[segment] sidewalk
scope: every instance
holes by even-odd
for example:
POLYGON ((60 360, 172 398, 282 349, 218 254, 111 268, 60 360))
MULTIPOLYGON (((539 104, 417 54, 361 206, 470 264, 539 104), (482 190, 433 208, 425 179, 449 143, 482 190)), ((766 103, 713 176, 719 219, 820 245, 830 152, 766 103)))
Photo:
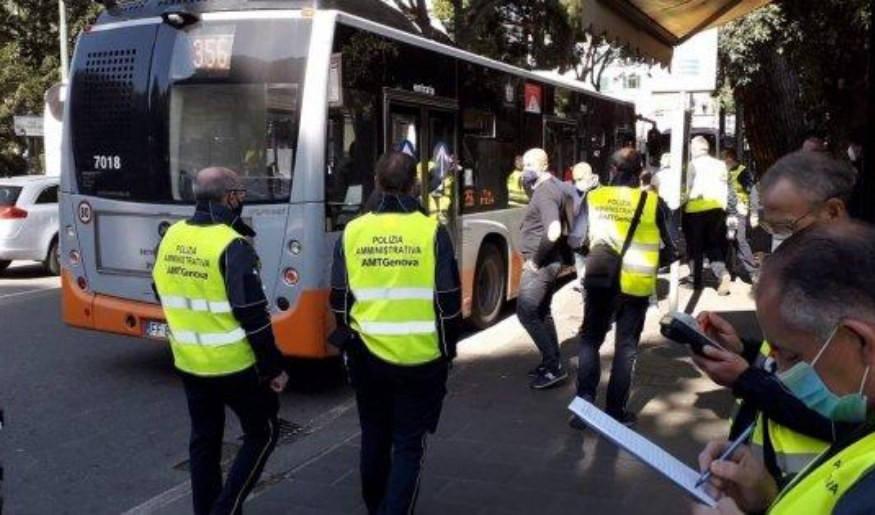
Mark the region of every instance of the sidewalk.
MULTIPOLYGON (((680 489, 589 430, 580 432, 567 427, 567 406, 574 394, 578 329, 582 316, 581 297, 567 283, 555 297, 554 305, 564 357, 573 374, 564 386, 546 391, 530 390, 526 373, 540 358, 513 314, 499 324, 462 341, 437 434, 430 439, 417 508, 418 514, 566 514, 571 512, 636 514, 688 513, 690 502, 680 489)), ((636 429, 695 468, 697 456, 706 441, 726 437, 733 401, 729 393, 702 376, 693 366, 684 347, 661 338, 657 323, 668 302, 662 299, 659 312, 650 310, 642 339, 629 408, 640 413, 636 429)), ((245 506, 248 513, 343 514, 365 513, 359 492, 357 415, 353 403, 349 401, 325 427, 274 455, 262 482, 245 506)), ((729 297, 718 297, 712 288, 704 291, 694 311, 708 309, 723 312, 743 334, 756 335, 756 326, 749 286, 737 280, 729 297)), ((600 406, 613 351, 612 333, 602 348, 603 376, 600 406)), ((692 292, 682 288, 680 308, 685 308, 692 292)), ((175 505, 184 513, 188 500, 175 505)))

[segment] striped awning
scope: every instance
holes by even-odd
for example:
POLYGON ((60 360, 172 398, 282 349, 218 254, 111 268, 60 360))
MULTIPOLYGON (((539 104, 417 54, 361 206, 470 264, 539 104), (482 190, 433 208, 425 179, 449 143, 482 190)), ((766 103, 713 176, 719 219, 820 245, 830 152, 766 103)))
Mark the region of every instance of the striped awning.
POLYGON ((597 35, 606 35, 609 40, 628 47, 635 52, 665 65, 671 62, 673 48, 701 31, 730 22, 768 3, 771 0, 580 0, 584 28, 597 35))

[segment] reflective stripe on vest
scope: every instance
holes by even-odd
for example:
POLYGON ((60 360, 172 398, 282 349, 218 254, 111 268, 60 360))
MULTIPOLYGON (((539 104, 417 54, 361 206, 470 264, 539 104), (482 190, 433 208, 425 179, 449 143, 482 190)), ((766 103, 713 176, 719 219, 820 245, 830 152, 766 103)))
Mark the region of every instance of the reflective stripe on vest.
POLYGON ((170 329, 170 341, 176 368, 198 376, 226 375, 246 369, 255 363, 255 357, 244 330, 233 315, 220 265, 221 256, 230 243, 242 236, 224 224, 201 226, 178 222, 168 230, 161 242, 152 275, 162 303, 162 308, 170 329))
MULTIPOLYGON (((768 437, 775 455, 776 463, 784 477, 796 475, 800 472, 828 447, 829 443, 797 432, 774 421, 768 419, 768 437)), ((757 417, 757 423, 751 441, 751 446, 754 452, 760 459, 764 459, 765 436, 763 415, 759 413, 757 417)))
POLYGON ((875 467, 875 433, 870 433, 823 462, 810 467, 801 473, 789 484, 782 491, 767 513, 771 515, 825 514, 832 513, 844 494, 859 480, 875 467))
POLYGON ((388 362, 401 365, 413 365, 429 362, 439 358, 446 351, 440 348, 434 302, 435 288, 435 241, 438 225, 435 220, 418 212, 410 213, 371 213, 358 218, 348 224, 343 235, 343 245, 349 285, 355 300, 350 312, 351 320, 350 326, 357 332, 371 353, 388 362))
POLYGON ((719 200, 699 198, 695 199, 692 199, 687 202, 684 207, 684 212, 689 213, 694 213, 707 211, 715 209, 724 209, 724 204, 719 200))
MULTIPOLYGON (((658 198, 655 194, 646 192, 647 197, 640 221, 633 235, 631 244, 622 261, 620 281, 621 291, 625 294, 642 297, 647 297, 655 291, 659 259, 660 235, 657 223, 658 198)), ((620 253, 641 194, 639 189, 624 187, 605 186, 588 192, 587 200, 590 246, 600 243, 606 243, 620 253)))

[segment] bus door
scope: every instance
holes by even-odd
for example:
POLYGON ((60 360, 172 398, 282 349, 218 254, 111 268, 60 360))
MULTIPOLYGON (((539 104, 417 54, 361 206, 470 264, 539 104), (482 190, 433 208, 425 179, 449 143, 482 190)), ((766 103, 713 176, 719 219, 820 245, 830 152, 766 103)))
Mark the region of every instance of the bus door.
POLYGON ((571 169, 578 160, 577 143, 577 124, 573 121, 563 118, 544 116, 544 148, 548 155, 551 169, 560 180, 571 180, 571 169))
POLYGON ((386 150, 410 148, 418 160, 417 171, 422 205, 430 216, 447 226, 455 242, 455 231, 459 210, 458 194, 461 180, 458 175, 457 136, 458 114, 456 100, 394 90, 385 90, 386 150))

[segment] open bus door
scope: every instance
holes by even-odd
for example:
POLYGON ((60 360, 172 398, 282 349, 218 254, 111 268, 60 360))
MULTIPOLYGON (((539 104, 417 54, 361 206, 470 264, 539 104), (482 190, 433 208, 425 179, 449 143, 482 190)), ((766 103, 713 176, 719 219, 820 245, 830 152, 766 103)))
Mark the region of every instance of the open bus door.
POLYGON ((459 248, 456 239, 459 211, 459 188, 461 179, 459 175, 457 130, 458 120, 458 108, 456 100, 404 91, 386 89, 384 97, 385 121, 385 150, 397 149, 405 139, 412 146, 418 160, 417 170, 422 204, 429 216, 433 217, 446 226, 450 233, 455 247, 459 248))

